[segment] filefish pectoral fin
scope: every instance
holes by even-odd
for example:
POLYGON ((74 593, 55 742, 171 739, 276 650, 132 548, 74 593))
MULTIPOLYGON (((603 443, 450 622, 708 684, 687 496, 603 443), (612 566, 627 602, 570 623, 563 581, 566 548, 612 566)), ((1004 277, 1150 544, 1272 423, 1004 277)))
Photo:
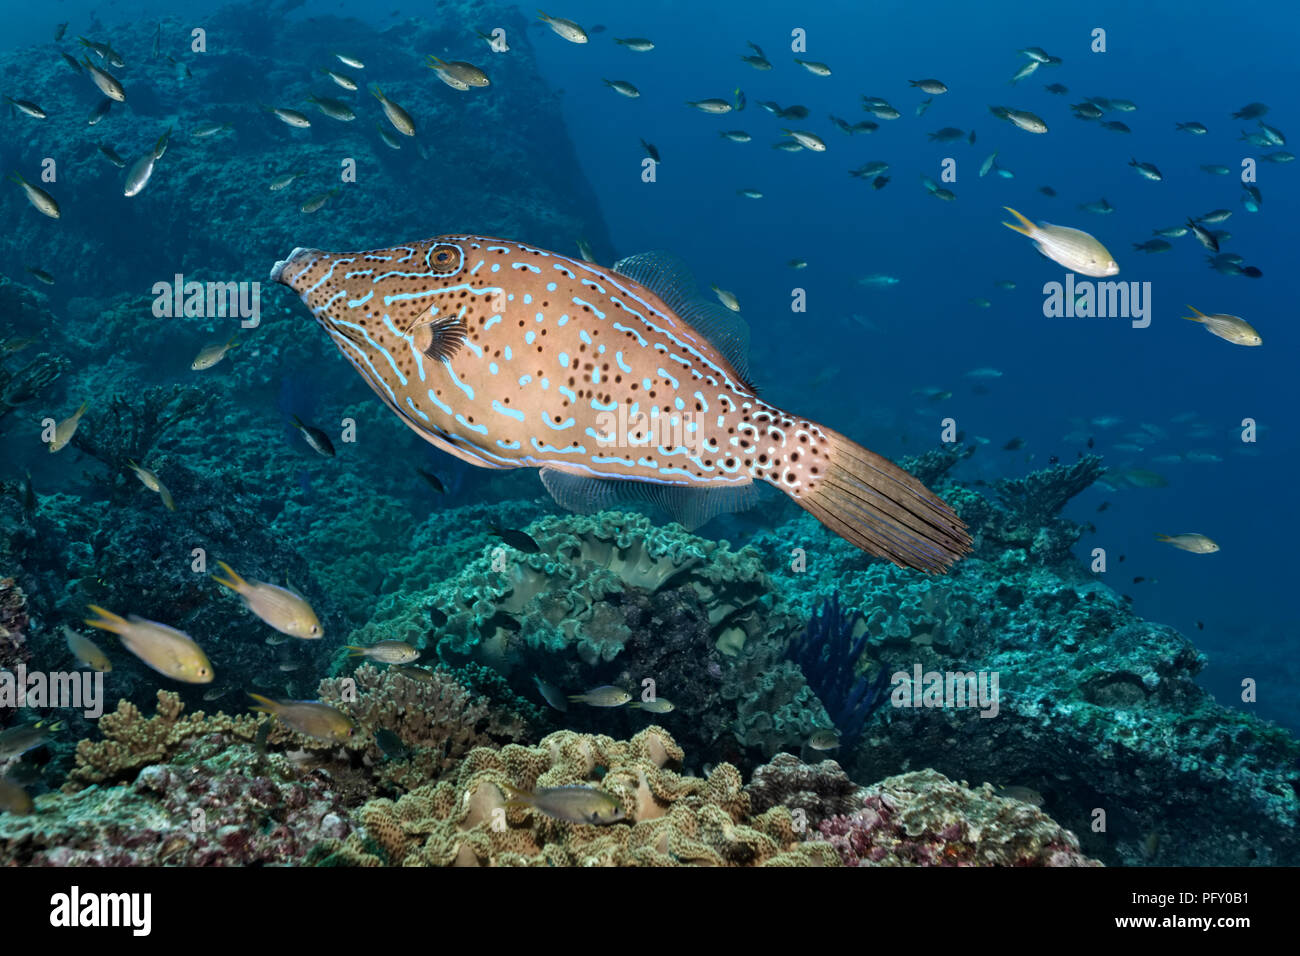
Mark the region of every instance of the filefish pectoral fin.
POLYGON ((414 326, 411 332, 413 344, 424 354, 435 361, 450 360, 464 345, 469 331, 458 317, 443 317, 414 326))
POLYGON ((730 483, 711 488, 694 485, 663 484, 642 479, 607 479, 569 473, 554 467, 543 467, 540 472, 542 483, 560 507, 581 514, 591 514, 606 510, 637 510, 645 506, 664 512, 688 531, 692 531, 721 514, 745 510, 757 504, 757 489, 752 481, 730 483))

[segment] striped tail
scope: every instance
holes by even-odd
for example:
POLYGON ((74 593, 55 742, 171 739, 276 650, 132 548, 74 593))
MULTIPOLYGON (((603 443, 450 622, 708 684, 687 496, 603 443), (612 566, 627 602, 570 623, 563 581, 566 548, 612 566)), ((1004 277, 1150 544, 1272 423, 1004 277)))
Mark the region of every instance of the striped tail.
POLYGON ((942 572, 971 550, 972 540, 963 521, 942 501, 913 476, 882 457, 825 427, 816 426, 824 439, 800 452, 786 452, 786 474, 795 473, 801 480, 794 489, 773 481, 826 527, 859 548, 904 567, 930 572, 942 572))

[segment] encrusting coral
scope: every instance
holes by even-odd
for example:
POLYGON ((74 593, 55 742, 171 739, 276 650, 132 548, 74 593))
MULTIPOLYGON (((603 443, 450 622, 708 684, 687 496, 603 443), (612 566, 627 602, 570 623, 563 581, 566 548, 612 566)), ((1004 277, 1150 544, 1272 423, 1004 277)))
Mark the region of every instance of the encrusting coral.
POLYGON ((155 762, 141 770, 132 783, 118 786, 91 786, 74 793, 44 794, 36 798, 36 812, 26 817, 0 813, 0 866, 221 866, 299 863, 309 848, 324 839, 345 838, 352 830, 343 797, 327 775, 306 771, 281 754, 264 755, 250 745, 216 733, 198 741, 182 762, 155 762))
POLYGON ((989 784, 975 790, 952 781, 933 769, 893 776, 867 789, 857 812, 821 821, 820 830, 849 866, 1097 866, 1101 864, 1081 854, 1077 838, 1029 803, 997 796, 989 784))

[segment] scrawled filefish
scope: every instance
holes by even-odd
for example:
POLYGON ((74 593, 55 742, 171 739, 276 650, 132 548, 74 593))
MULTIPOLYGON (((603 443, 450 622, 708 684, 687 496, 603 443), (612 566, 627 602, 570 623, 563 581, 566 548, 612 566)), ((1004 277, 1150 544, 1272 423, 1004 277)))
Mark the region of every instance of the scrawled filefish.
POLYGON ((741 319, 702 297, 685 264, 662 252, 622 259, 613 270, 514 241, 474 236, 443 236, 384 249, 336 253, 299 248, 273 267, 271 278, 295 289, 337 346, 390 409, 427 441, 469 463, 489 468, 539 467, 546 488, 563 507, 589 513, 633 500, 657 504, 688 527, 750 503, 755 480, 775 485, 846 541, 902 566, 941 572, 970 549, 970 538, 960 518, 910 474, 836 432, 759 400, 744 368, 748 332, 741 319))

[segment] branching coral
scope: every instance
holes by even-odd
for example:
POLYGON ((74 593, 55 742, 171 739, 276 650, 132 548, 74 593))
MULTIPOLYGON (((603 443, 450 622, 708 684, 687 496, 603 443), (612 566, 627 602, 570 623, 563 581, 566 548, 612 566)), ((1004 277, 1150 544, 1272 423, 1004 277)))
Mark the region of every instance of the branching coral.
POLYGON ((73 438, 72 445, 105 465, 115 474, 126 472, 130 460, 143 462, 168 431, 181 421, 199 414, 212 402, 211 396, 199 388, 178 385, 156 386, 145 389, 132 401, 115 394, 103 411, 92 410, 73 438))
POLYGON ((442 773, 460 761, 473 747, 519 740, 523 735, 523 722, 509 712, 492 707, 486 698, 473 696, 444 670, 421 671, 419 676, 395 669, 380 670, 368 664, 357 669, 350 677, 326 679, 320 683, 319 699, 339 706, 356 721, 360 730, 357 739, 364 742, 363 759, 376 765, 380 786, 403 791, 438 779, 442 773), (393 733, 407 751, 405 756, 388 756, 374 737, 381 730, 393 733))
POLYGON ((833 845, 847 866, 1100 866, 1080 852, 1077 838, 1030 804, 996 796, 988 783, 976 791, 955 783, 936 771, 926 770, 891 777, 867 789, 860 809, 849 815, 834 817, 819 824, 820 833, 833 845))
MULTIPOLYGON (((207 715, 202 711, 184 714, 185 707, 175 692, 158 690, 155 716, 146 718, 134 704, 127 700, 119 700, 116 711, 103 715, 97 723, 104 740, 83 739, 77 743, 75 764, 64 787, 65 792, 73 792, 87 785, 126 779, 143 767, 172 760, 198 738, 211 736, 217 742, 236 740, 251 741, 256 737, 261 719, 252 713, 233 717, 223 713, 207 715)), ((271 728, 268 743, 280 743, 297 737, 278 723, 271 728)))
MULTIPOLYGON (((10 670, 29 661, 31 652, 27 639, 28 616, 25 596, 13 578, 2 578, 0 582, 0 669, 10 670)), ((0 727, 4 726, 13 712, 7 708, 0 708, 0 727)))

